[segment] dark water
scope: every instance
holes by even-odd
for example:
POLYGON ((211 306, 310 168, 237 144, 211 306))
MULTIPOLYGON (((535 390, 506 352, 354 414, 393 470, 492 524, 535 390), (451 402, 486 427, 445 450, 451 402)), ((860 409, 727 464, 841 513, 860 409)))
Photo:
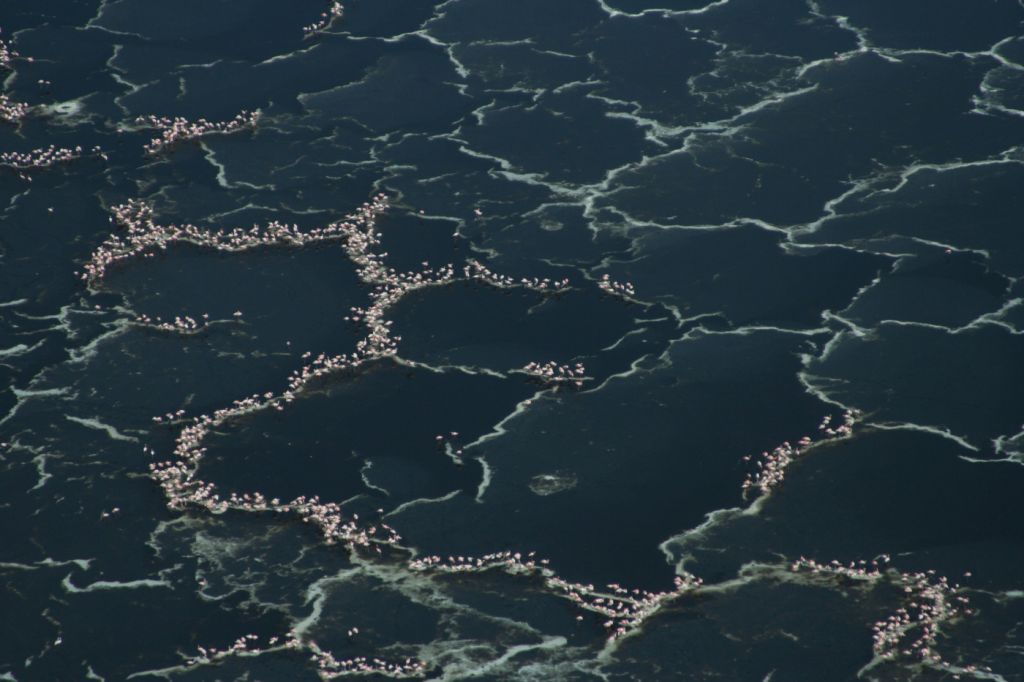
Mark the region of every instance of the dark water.
POLYGON ((24 118, 0 123, 0 153, 82 146, 80 157, 42 169, 0 168, 0 449, 0 680, 318 680, 355 673, 449 680, 1024 680, 1024 151, 1024 3, 1007 0, 351 0, 323 31, 302 37, 330 2, 250 0, 4 0, 0 39, 19 54, 0 69, 7 105, 28 104, 24 118), (359 252, 357 226, 338 239, 234 251, 178 241, 110 266, 104 278, 80 277, 106 239, 128 233, 110 220, 115 205, 144 200, 158 225, 196 224, 200 234, 279 221, 307 234, 341 219, 381 192, 391 204, 374 225, 380 240, 359 252), (252 395, 262 407, 219 416, 204 434, 188 473, 222 497, 262 494, 218 507, 190 489, 167 496, 149 467, 179 458, 183 428, 252 395), (143 148, 161 132, 135 122, 150 115, 221 121, 259 109, 257 125, 183 141, 154 156, 143 148), (351 354, 373 330, 390 336, 398 351, 372 350, 281 397, 293 375, 323 355, 351 354), (548 383, 521 370, 532 362, 582 367, 582 386, 548 383), (330 539, 310 518, 309 497, 341 507, 320 512, 346 526, 330 539), (196 319, 196 333, 139 322, 141 316, 196 319), (452 264, 453 276, 403 286, 399 278, 452 264), (368 324, 363 310, 384 292, 395 294, 368 324), (373 275, 360 253, 394 269, 373 275), (510 281, 475 275, 474 261, 510 281), (757 466, 786 473, 770 485, 757 466), (788 440, 798 451, 761 454, 788 440))

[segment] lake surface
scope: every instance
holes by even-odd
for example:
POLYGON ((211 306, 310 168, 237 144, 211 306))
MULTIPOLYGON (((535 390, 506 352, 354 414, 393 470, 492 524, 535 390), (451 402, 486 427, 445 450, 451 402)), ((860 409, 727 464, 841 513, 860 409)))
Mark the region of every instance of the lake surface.
POLYGON ((1024 169, 1024 3, 1007 0, 372 0, 177 0, 5 0, 0 15, 0 369, 0 680, 318 680, 354 675, 442 680, 710 680, 762 682, 868 680, 1024 680, 1024 169))

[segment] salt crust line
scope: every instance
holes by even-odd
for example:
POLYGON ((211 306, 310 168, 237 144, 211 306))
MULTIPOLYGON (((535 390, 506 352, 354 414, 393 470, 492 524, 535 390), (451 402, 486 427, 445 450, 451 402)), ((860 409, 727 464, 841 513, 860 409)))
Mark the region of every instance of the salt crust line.
MULTIPOLYGON (((193 419, 179 431, 174 450, 175 460, 150 464, 151 475, 162 487, 172 510, 200 507, 217 514, 230 510, 294 514, 318 529, 327 545, 341 543, 351 551, 372 549, 383 555, 382 547, 401 549, 401 536, 384 521, 364 525, 355 514, 346 519, 339 504, 302 496, 287 502, 258 493, 232 494, 225 499, 216 492, 215 485, 197 478, 199 463, 206 451, 202 441, 213 429, 234 418, 265 409, 283 410, 311 381, 337 372, 353 370, 372 361, 395 356, 400 337, 391 335, 387 311, 411 291, 450 283, 456 276, 452 265, 401 273, 384 265, 385 255, 373 251, 380 243, 375 221, 388 205, 385 195, 379 195, 345 219, 308 232, 274 222, 264 227, 210 232, 191 225, 157 225, 150 205, 135 200, 113 208, 114 222, 126 230, 124 235, 111 235, 92 255, 80 276, 88 285, 97 285, 106 277, 108 266, 139 256, 149 256, 173 243, 186 242, 221 251, 236 252, 269 245, 299 246, 325 240, 339 240, 362 281, 374 287, 369 307, 352 307, 348 320, 364 325, 369 332, 352 353, 333 356, 321 354, 289 377, 288 388, 279 397, 271 391, 237 400, 230 406, 193 419)), ((675 590, 663 593, 629 592, 613 584, 607 594, 559 579, 550 569, 539 567, 532 558, 522 562, 512 551, 471 562, 474 569, 485 570, 500 567, 513 574, 541 572, 547 586, 587 610, 602 614, 614 640, 638 626, 665 602, 700 582, 691 576, 677 578, 675 590)), ((308 650, 323 680, 350 674, 377 673, 397 677, 421 674, 427 665, 417 660, 395 663, 363 658, 340 660, 293 632, 286 641, 286 647, 308 650)), ((464 277, 498 288, 524 287, 547 295, 568 289, 569 279, 528 278, 516 279, 493 272, 479 261, 469 260, 462 273, 464 277)), ((556 385, 566 380, 578 385, 583 379, 583 366, 531 363, 523 371, 556 385)), ((189 661, 191 665, 217 660, 229 655, 256 655, 252 635, 245 635, 226 650, 206 649, 189 661)), ((206 324, 186 316, 167 323, 141 316, 135 322, 146 327, 189 334, 202 330, 206 324)), ((409 563, 414 570, 465 571, 467 567, 458 563, 446 564, 440 558, 409 563)), ((181 424, 184 410, 153 418, 156 423, 181 424)))
MULTIPOLYGON (((382 555, 381 546, 400 548, 401 535, 383 521, 370 525, 361 524, 357 514, 346 520, 340 505, 302 496, 284 504, 278 499, 267 500, 261 493, 233 494, 222 500, 212 484, 196 478, 199 462, 207 449, 201 443, 212 429, 236 417, 267 408, 283 410, 311 380, 339 371, 351 370, 376 359, 394 356, 400 337, 392 337, 385 313, 411 290, 448 283, 455 278, 453 266, 400 273, 384 265, 384 255, 372 251, 380 242, 375 227, 378 216, 387 208, 387 199, 381 194, 342 221, 306 233, 273 222, 266 227, 211 233, 192 226, 162 226, 155 224, 150 206, 134 201, 114 208, 118 223, 127 228, 127 239, 113 235, 94 253, 81 278, 94 284, 102 280, 109 264, 167 247, 172 242, 186 242, 232 252, 273 244, 299 245, 330 239, 340 239, 362 282, 375 286, 368 308, 351 308, 350 321, 361 323, 370 331, 353 353, 330 357, 322 354, 290 377, 288 389, 279 397, 270 392, 235 401, 232 406, 196 418, 179 433, 174 451, 178 460, 151 464, 151 475, 163 488, 171 510, 199 506, 215 514, 231 509, 253 512, 293 513, 318 528, 327 544, 343 543, 350 551, 372 547, 382 555)), ((562 579, 533 555, 506 551, 478 557, 429 557, 408 562, 410 570, 455 573, 502 570, 512 575, 541 576, 544 586, 580 607, 603 617, 610 643, 636 630, 665 604, 700 587, 700 579, 688 574, 676 577, 674 589, 663 592, 631 591, 612 583, 604 590, 562 579)), ((341 660, 292 633, 280 647, 307 649, 323 680, 350 674, 380 673, 394 677, 417 676, 427 668, 425 662, 408 660, 398 663, 362 658, 341 660)), ((796 447, 785 442, 758 462, 760 471, 749 476, 742 487, 766 494, 782 482, 786 467, 813 442, 805 436, 796 447)), ((956 614, 938 601, 942 589, 921 584, 918 576, 907 585, 935 603, 917 615, 935 618, 904 651, 917 652, 933 663, 942 662, 933 651, 936 625, 956 614)), ((548 294, 567 288, 567 280, 520 279, 499 275, 477 261, 468 261, 462 275, 501 288, 520 286, 548 294)), ((876 654, 881 646, 887 659, 910 630, 908 611, 902 610, 876 628, 876 654)), ((583 366, 530 363, 521 371, 553 384, 581 381, 583 366)), ((271 649, 256 648, 253 635, 246 635, 226 650, 204 649, 187 664, 209 663, 231 655, 253 655, 276 648, 277 638, 268 643, 271 649)), ((160 329, 190 333, 202 327, 194 318, 177 318, 172 324, 142 318, 137 322, 160 329)), ((818 428, 830 438, 849 436, 856 419, 855 411, 846 411, 843 425, 832 428, 828 416, 818 428)), ((154 418, 157 423, 180 423, 183 411, 154 418)), ((822 570, 818 565, 802 559, 794 567, 822 570)), ((611 295, 627 293, 620 288, 600 286, 611 295)))
MULTIPOLYGON (((690 575, 675 577, 675 590, 659 593, 625 589, 610 583, 611 594, 594 591, 594 586, 565 582, 544 566, 547 560, 535 561, 531 552, 524 561, 520 553, 504 552, 478 557, 431 557, 410 562, 410 569, 453 573, 482 571, 498 568, 512 574, 542 574, 546 586, 563 593, 583 608, 609 617, 604 626, 613 630, 608 640, 613 640, 638 626, 663 603, 700 585, 700 580, 690 575)), ((953 670, 950 664, 933 651, 938 624, 963 613, 969 614, 966 597, 954 596, 959 586, 950 586, 946 578, 934 578, 934 570, 923 573, 896 573, 904 591, 915 599, 908 608, 900 608, 897 614, 875 624, 875 653, 886 660, 901 655, 918 657, 921 661, 953 670), (900 649, 900 645, 909 640, 908 648, 900 649)), ((399 337, 390 340, 383 312, 410 290, 447 282, 454 277, 450 265, 446 270, 399 274, 392 301, 382 295, 362 314, 371 331, 349 360, 334 364, 322 355, 310 367, 317 368, 292 379, 292 395, 285 394, 288 403, 308 380, 339 368, 353 368, 372 359, 394 355, 399 337), (381 314, 374 318, 377 303, 381 314)), ((387 663, 379 659, 357 658, 339 661, 310 641, 301 642, 292 632, 280 647, 308 649, 325 679, 346 674, 380 673, 396 677, 418 675, 426 668, 422 662, 387 663)), ((163 129, 162 135, 145 146, 147 153, 156 155, 178 142, 211 134, 228 133, 254 126, 260 114, 243 112, 230 122, 212 123, 202 119, 193 124, 184 119, 138 119, 163 129)), ((765 494, 782 482, 785 469, 803 450, 785 443, 770 454, 765 452, 762 471, 749 477, 742 487, 759 489, 765 494)), ((51 147, 23 154, 9 153, 0 155, 0 163, 17 170, 43 169, 81 156, 81 146, 73 150, 51 147)), ((318 524, 331 544, 339 527, 340 507, 331 503, 325 505, 300 497, 290 504, 306 521, 318 524)), ((864 561, 844 567, 835 561, 825 565, 801 557, 791 568, 875 582, 883 575, 874 561, 871 570, 864 568, 864 561)), ((579 384, 582 367, 530 364, 522 370, 555 384, 567 380, 579 384)), ((256 635, 244 635, 223 651, 199 648, 200 656, 188 662, 210 661, 245 652, 251 655, 265 651, 255 647, 256 635)), ((467 278, 481 280, 498 287, 523 286, 543 292, 548 286, 494 275, 473 261, 464 271, 467 278)), ((292 511, 274 499, 268 506, 260 493, 231 496, 231 507, 254 511, 292 511)), ((365 539, 397 545, 400 536, 384 524, 380 524, 390 532, 382 540, 374 536, 373 527, 344 539, 350 549, 370 544, 365 539)), ((136 322, 168 331, 196 332, 203 327, 192 318, 176 318, 173 323, 154 322, 144 317, 136 322)), ((210 426, 254 409, 259 401, 256 396, 236 402, 234 408, 215 412, 210 426)), ((17 121, 27 113, 29 107, 0 94, 0 120, 17 121)), ((328 12, 322 13, 320 21, 304 28, 307 38, 322 31, 344 12, 340 2, 332 2, 328 12)), ((635 292, 629 283, 610 282, 606 274, 598 286, 608 293, 631 297, 635 292)), ((845 413, 843 427, 828 429, 828 417, 821 427, 830 437, 848 436, 855 419, 852 412, 845 413)), ((200 504, 216 514, 226 510, 223 502, 212 507, 207 501, 218 497, 201 494, 205 486, 195 488, 200 497, 182 503, 200 504)), ((9 68, 17 53, 0 39, 0 67, 9 68)), ((385 289, 396 282, 375 280, 360 270, 360 277, 385 289)), ((187 426, 178 438, 178 449, 191 443, 187 426)), ((102 269, 96 279, 88 272, 82 278, 94 284, 106 273, 102 269)), ((189 451, 198 460, 206 449, 196 447, 189 451)), ((194 432, 197 447, 207 430, 194 432)), ((803 448, 812 444, 808 436, 799 442, 803 448)), ((955 670, 970 673, 978 669, 973 666, 955 670)), ((267 644, 274 646, 280 638, 272 637, 267 644)), ((278 243, 273 236, 262 244, 278 243)), ((176 499, 168 492, 170 507, 176 499)), ((269 405, 273 394, 264 394, 269 405)), ((170 241, 193 241, 189 238, 170 241)), ((376 254, 369 254, 372 263, 376 254)))
MULTIPOLYGON (((401 536, 383 521, 369 526, 361 525, 357 514, 346 520, 338 503, 321 503, 319 499, 300 497, 284 504, 277 498, 268 500, 260 493, 231 494, 225 501, 215 491, 215 485, 196 479, 199 463, 206 450, 201 443, 213 428, 233 418, 271 406, 281 411, 309 381, 336 371, 355 368, 371 360, 394 355, 397 341, 390 337, 389 323, 383 320, 384 308, 396 302, 405 292, 454 277, 450 266, 437 272, 397 273, 384 267, 381 256, 369 250, 380 243, 375 230, 376 217, 387 208, 386 198, 381 194, 344 220, 333 224, 311 236, 282 226, 210 236, 197 228, 163 228, 154 224, 149 206, 135 205, 118 214, 136 239, 129 238, 124 255, 141 253, 152 245, 145 237, 155 235, 162 249, 168 241, 181 241, 178 235, 187 234, 187 239, 220 250, 236 251, 281 242, 297 244, 339 237, 362 282, 377 285, 371 296, 374 303, 362 313, 362 321, 370 330, 367 337, 358 343, 355 353, 331 357, 321 354, 313 362, 291 376, 288 390, 279 397, 270 392, 235 401, 233 405, 196 418, 179 432, 174 452, 178 460, 150 464, 151 476, 160 483, 168 499, 168 508, 179 510, 194 505, 219 514, 231 509, 255 512, 293 513, 317 528, 328 546, 340 542, 351 551, 372 546, 381 554, 381 545, 397 547, 401 536)), ((346 675, 375 673, 395 677, 419 675, 427 664, 409 659, 400 663, 361 658, 340 660, 292 630, 281 647, 308 651, 322 680, 346 675)), ((199 649, 199 656, 188 659, 186 665, 212 662, 233 655, 255 655, 265 650, 252 647, 256 635, 245 635, 225 650, 199 649)), ((158 423, 180 419, 184 413, 180 412, 153 419, 158 423)), ((91 263, 105 263, 106 256, 101 248, 91 263)), ((96 272, 101 279, 106 269, 88 270, 86 275, 96 272)), ((277 645, 276 637, 268 645, 277 645)))
MULTIPOLYGON (((161 486, 173 511, 198 506, 218 515, 227 511, 291 513, 317 528, 328 545, 340 543, 353 552, 370 549, 383 556, 382 547, 404 550, 399 532, 381 520, 367 525, 355 514, 346 519, 339 504, 301 496, 287 503, 255 492, 221 498, 213 485, 196 477, 204 453, 203 440, 213 429, 234 418, 268 408, 282 410, 314 379, 396 355, 399 336, 392 336, 385 313, 410 291, 449 283, 455 279, 453 266, 400 273, 383 265, 386 255, 373 252, 380 243, 375 221, 388 207, 386 196, 379 195, 343 220, 306 233, 273 222, 265 228, 211 233, 192 226, 158 226, 153 220, 151 207, 139 201, 114 208, 117 222, 129 230, 126 240, 113 235, 93 255, 82 278, 93 285, 102 281, 108 264, 167 247, 171 242, 188 242, 232 253, 270 244, 300 245, 328 239, 340 239, 362 282, 374 286, 369 307, 351 309, 350 321, 362 323, 369 331, 353 353, 329 357, 323 353, 290 377, 287 391, 277 397, 272 391, 235 401, 232 406, 193 419, 179 431, 174 450, 177 459, 150 464, 151 475, 161 486)), ((505 551, 478 557, 432 556, 408 561, 409 570, 450 574, 500 570, 514 576, 540 577, 545 587, 580 608, 603 617, 609 644, 635 631, 668 603, 700 588, 701 580, 686 572, 675 577, 673 590, 661 592, 629 590, 613 583, 605 589, 564 580, 532 553, 505 551)), ((905 591, 917 599, 874 627, 876 657, 916 656, 926 663, 969 673, 976 668, 954 668, 934 652, 938 626, 959 614, 945 577, 932 581, 933 574, 898 574, 905 591)), ((245 635, 225 650, 201 648, 185 665, 211 663, 233 655, 252 656, 279 649, 306 650, 323 680, 354 674, 380 674, 392 677, 420 676, 428 665, 410 658, 398 663, 363 657, 341 660, 293 630, 284 639, 272 637, 265 648, 258 647, 256 635, 245 635)), ((795 447, 786 442, 759 462, 760 471, 749 476, 742 487, 768 494, 783 481, 785 468, 813 442, 807 436, 795 447)), ((520 279, 499 275, 477 261, 468 261, 462 275, 498 288, 521 287, 552 294, 568 287, 568 280, 520 279)), ((522 371, 552 384, 581 381, 583 366, 530 363, 522 371)), ((822 565, 801 557, 791 569, 874 580, 881 574, 877 567, 822 565)), ((836 428, 827 416, 818 428, 829 438, 849 437, 858 414, 850 409, 836 428)), ((192 318, 179 318, 173 323, 155 323, 147 318, 141 323, 189 333, 200 324, 192 318)), ((184 410, 153 418, 156 423, 181 424, 184 410)), ((606 293, 622 296, 623 288, 600 286, 606 293)))

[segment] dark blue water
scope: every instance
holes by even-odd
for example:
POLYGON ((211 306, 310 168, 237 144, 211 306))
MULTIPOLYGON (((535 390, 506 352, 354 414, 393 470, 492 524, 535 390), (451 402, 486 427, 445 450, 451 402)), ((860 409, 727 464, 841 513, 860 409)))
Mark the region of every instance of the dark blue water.
POLYGON ((1024 3, 1008 0, 537 0, 295 1, 6 0, 0 7, 0 155, 0 189, 0 630, 0 680, 318 680, 352 675, 447 680, 710 680, 764 682, 867 680, 1024 680, 1024 231, 1024 3), (136 120, 143 115, 223 122, 259 110, 256 124, 175 141, 156 155, 144 149, 162 130, 136 120), (166 244, 144 243, 96 277, 82 275, 139 234, 166 244), (152 207, 152 222, 125 226, 112 218, 130 200, 152 207), (338 224, 376 196, 388 204, 369 224, 338 224), (49 163, 50 145, 72 157, 49 163), (324 12, 324 28, 303 36, 324 12))

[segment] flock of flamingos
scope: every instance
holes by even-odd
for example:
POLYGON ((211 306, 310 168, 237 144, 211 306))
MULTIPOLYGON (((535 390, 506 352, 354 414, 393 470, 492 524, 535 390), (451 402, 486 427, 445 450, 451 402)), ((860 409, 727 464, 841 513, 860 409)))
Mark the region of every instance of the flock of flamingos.
MULTIPOLYGON (((388 208, 388 198, 382 193, 338 221, 310 230, 275 222, 248 228, 212 231, 190 224, 160 223, 147 202, 133 199, 111 209, 116 231, 97 247, 77 275, 89 289, 100 289, 113 268, 135 259, 145 259, 182 243, 235 254, 264 247, 297 247, 329 241, 340 243, 368 293, 368 305, 350 310, 347 319, 365 329, 365 335, 348 354, 315 356, 288 378, 285 390, 247 396, 209 414, 188 416, 181 410, 153 418, 155 424, 178 431, 170 459, 149 465, 151 477, 162 489, 170 509, 269 514, 297 517, 317 529, 325 543, 342 545, 347 551, 378 561, 403 562, 411 571, 453 574, 498 571, 530 578, 603 623, 608 646, 635 633, 665 606, 701 589, 701 579, 684 572, 664 592, 649 592, 611 584, 603 587, 566 581, 535 553, 506 550, 482 556, 417 557, 394 528, 383 522, 367 522, 345 512, 339 504, 307 496, 285 501, 255 492, 222 496, 214 484, 198 478, 199 467, 205 453, 204 440, 217 427, 255 412, 286 409, 314 382, 330 375, 341 375, 397 354, 400 338, 391 334, 389 312, 409 292, 469 280, 494 288, 522 288, 553 296, 574 286, 567 280, 514 278, 494 272, 480 262, 469 260, 459 271, 451 265, 414 271, 395 271, 379 251, 378 221, 388 208)), ((811 579, 869 586, 882 583, 902 587, 903 602, 892 614, 874 624, 874 653, 879 660, 906 660, 965 676, 982 669, 948 662, 935 650, 941 624, 972 612, 960 586, 933 572, 904 573, 892 568, 884 557, 846 564, 798 558, 788 568, 811 579)), ((362 657, 340 660, 295 630, 264 641, 251 633, 222 648, 202 647, 183 664, 206 664, 242 653, 249 655, 287 649, 307 651, 323 680, 350 674, 378 673, 394 677, 416 677, 429 670, 430 662, 411 659, 392 661, 362 657)), ((753 468, 741 485, 745 497, 765 497, 783 483, 789 464, 826 441, 851 437, 859 414, 848 410, 837 427, 826 416, 816 440, 808 436, 747 459, 753 468)), ((160 133, 143 147, 147 155, 158 156, 180 144, 206 136, 230 134, 257 128, 261 113, 243 111, 227 122, 149 116, 136 118, 133 129, 155 129, 160 133)), ((105 158, 102 149, 56 148, 52 146, 23 153, 0 153, 0 163, 28 182, 32 173, 69 163, 87 153, 105 158)), ((582 364, 530 362, 519 370, 547 392, 582 386, 587 378, 582 364)), ((139 327, 168 333, 198 334, 210 323, 208 314, 181 317, 168 321, 140 316, 133 321, 139 327)), ((0 121, 13 125, 33 114, 33 108, 0 94, 0 121)), ((307 40, 324 33, 343 15, 342 3, 333 2, 317 21, 303 29, 307 40)), ((596 285, 607 294, 636 302, 634 286, 605 276, 596 285)), ((0 39, 0 70, 13 70, 22 56, 0 39)))

